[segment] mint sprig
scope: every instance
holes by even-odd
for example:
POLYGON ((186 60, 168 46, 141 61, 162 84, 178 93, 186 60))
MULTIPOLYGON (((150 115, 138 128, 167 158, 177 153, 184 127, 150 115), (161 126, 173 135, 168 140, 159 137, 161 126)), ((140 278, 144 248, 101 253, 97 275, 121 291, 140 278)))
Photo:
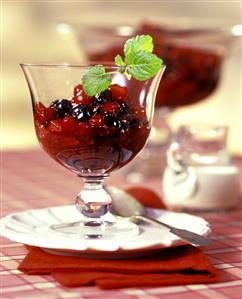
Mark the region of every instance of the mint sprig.
POLYGON ((137 36, 132 38, 126 41, 125 45, 124 46, 124 52, 125 56, 132 55, 135 53, 142 51, 147 52, 153 52, 153 40, 151 36, 149 35, 139 35, 137 36))
MULTIPOLYGON (((117 73, 125 74, 128 79, 132 77, 138 80, 146 80, 156 75, 160 68, 163 63, 162 59, 156 55, 152 53, 153 49, 153 38, 149 35, 139 35, 126 41, 124 48, 124 58, 120 55, 115 56, 115 64, 118 68, 117 73)), ((82 78, 82 83, 84 91, 87 95, 92 96, 99 94, 103 91, 108 88, 111 83, 111 73, 107 72, 106 71, 103 65, 98 65, 89 68, 84 74, 82 78)))
POLYGON ((163 61, 154 54, 142 51, 138 52, 127 60, 128 59, 125 60, 127 64, 126 71, 126 73, 130 75, 134 78, 138 80, 147 80, 156 75, 157 73, 160 69, 163 61))
POLYGON ((100 65, 99 65, 88 68, 87 70, 84 74, 82 78, 82 82, 84 90, 87 95, 92 96, 98 94, 104 90, 108 88, 111 83, 111 75, 105 71, 105 70, 104 66, 100 65))

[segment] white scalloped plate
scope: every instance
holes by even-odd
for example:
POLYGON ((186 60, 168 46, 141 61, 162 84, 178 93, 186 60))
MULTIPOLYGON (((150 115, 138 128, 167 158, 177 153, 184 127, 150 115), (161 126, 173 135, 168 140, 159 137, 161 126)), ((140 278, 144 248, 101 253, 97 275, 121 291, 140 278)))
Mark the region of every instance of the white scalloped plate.
MULTIPOLYGON (((11 240, 29 245, 41 247, 52 253, 67 255, 66 254, 97 257, 113 258, 117 258, 147 255, 163 248, 179 246, 187 243, 173 234, 166 228, 161 226, 146 224, 139 224, 139 233, 137 236, 123 239, 119 238, 115 238, 89 239, 72 237, 58 234, 48 229, 50 225, 58 223, 80 221, 80 215, 74 206, 66 206, 52 207, 40 209, 29 210, 8 215, 0 220, 1 235, 11 240)), ((178 213, 165 210, 152 209, 148 209, 148 215, 176 227, 190 230, 203 236, 207 236, 211 230, 207 221, 200 217, 182 213, 178 213)))

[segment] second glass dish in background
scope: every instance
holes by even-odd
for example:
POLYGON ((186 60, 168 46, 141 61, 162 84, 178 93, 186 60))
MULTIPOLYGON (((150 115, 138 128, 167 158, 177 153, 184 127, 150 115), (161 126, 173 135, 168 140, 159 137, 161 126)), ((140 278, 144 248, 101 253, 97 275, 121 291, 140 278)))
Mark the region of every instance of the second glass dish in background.
POLYGON ((145 148, 140 154, 128 167, 123 169, 129 174, 132 181, 139 181, 146 177, 153 177, 162 176, 165 165, 165 156, 172 137, 172 133, 168 119, 171 112, 180 107, 190 105, 205 100, 215 91, 218 86, 222 72, 222 68, 223 62, 236 36, 235 31, 235 27, 223 28, 198 26, 192 24, 184 26, 177 21, 175 26, 160 23, 144 22, 139 25, 131 26, 83 26, 80 24, 73 25, 77 37, 81 47, 85 54, 88 61, 112 61, 116 54, 122 54, 122 44, 129 38, 138 34, 150 34, 154 40, 154 52, 162 58, 167 66, 162 82, 159 86, 156 98, 154 124, 151 135, 145 148))

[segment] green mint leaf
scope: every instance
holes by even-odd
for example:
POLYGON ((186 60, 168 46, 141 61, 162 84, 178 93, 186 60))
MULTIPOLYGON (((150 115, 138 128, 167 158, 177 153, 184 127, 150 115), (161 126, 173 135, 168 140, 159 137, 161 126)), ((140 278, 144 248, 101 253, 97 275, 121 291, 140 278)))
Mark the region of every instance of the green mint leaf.
POLYGON ((123 62, 123 58, 119 55, 116 55, 115 60, 116 67, 117 66, 119 66, 118 70, 120 74, 121 72, 121 74, 125 73, 126 66, 124 60, 123 62))
POLYGON ((125 64, 122 57, 120 55, 116 55, 115 60, 115 64, 118 66, 123 66, 125 64))
POLYGON ((162 60, 154 54, 152 54, 153 50, 153 38, 149 35, 139 35, 126 41, 124 48, 124 60, 120 54, 115 57, 115 65, 117 66, 117 70, 109 73, 105 70, 104 66, 100 65, 95 66, 88 69, 84 74, 82 78, 82 82, 83 88, 85 92, 88 96, 93 96, 100 93, 108 88, 112 81, 111 76, 112 74, 119 73, 123 74, 129 79, 132 77, 138 80, 145 80, 149 79, 157 74, 160 69, 163 62, 162 60))
POLYGON ((126 71, 134 78, 138 80, 145 80, 149 79, 157 74, 157 73, 160 69, 163 62, 159 57, 154 54, 147 52, 142 51, 140 52, 135 53, 135 55, 129 55, 129 56, 125 58, 125 62, 129 65, 126 67, 126 71))
POLYGON ((149 35, 139 35, 137 36, 132 38, 126 41, 125 45, 124 46, 124 52, 125 56, 132 55, 134 55, 134 53, 142 51, 151 53, 153 50, 153 40, 151 36, 149 35))
POLYGON ((102 65, 98 65, 96 66, 90 67, 84 74, 82 78, 82 82, 83 88, 85 92, 88 96, 93 96, 100 93, 108 88, 111 83, 111 77, 109 73, 106 73, 105 69, 102 65))

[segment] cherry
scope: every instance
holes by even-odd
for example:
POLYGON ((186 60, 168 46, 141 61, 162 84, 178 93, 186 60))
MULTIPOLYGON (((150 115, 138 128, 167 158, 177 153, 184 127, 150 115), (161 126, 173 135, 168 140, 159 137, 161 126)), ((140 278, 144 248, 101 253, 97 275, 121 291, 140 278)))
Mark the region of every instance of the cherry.
POLYGON ((35 104, 35 120, 39 121, 42 124, 46 124, 51 120, 55 118, 56 113, 55 109, 54 109, 50 107, 45 107, 43 103, 39 102, 35 104))
POLYGON ((74 91, 73 92, 75 98, 80 92, 83 92, 83 89, 82 84, 78 84, 78 85, 74 87, 74 91))
POLYGON ((148 122, 147 116, 146 114, 146 110, 141 106, 138 106, 134 107, 133 111, 134 113, 137 117, 143 124, 147 124, 148 122))
POLYGON ((110 86, 109 89, 113 98, 115 98, 115 100, 127 100, 128 96, 128 91, 127 87, 123 87, 117 84, 114 84, 110 86))
POLYGON ((101 104, 101 108, 105 114, 106 111, 107 112, 115 113, 119 110, 120 106, 118 102, 108 102, 106 103, 102 105, 101 104))
POLYGON ((146 116, 146 110, 141 106, 135 106, 133 110, 135 115, 141 120, 145 118, 146 116))
POLYGON ((59 135, 61 135, 62 131, 62 120, 60 119, 56 119, 51 121, 50 122, 48 126, 48 130, 52 133, 59 135))
POLYGON ((87 136, 87 137, 91 134, 91 130, 90 126, 88 122, 82 122, 78 123, 76 134, 78 136, 87 136))
POLYGON ((80 104, 89 105, 90 103, 90 97, 86 95, 84 91, 82 90, 79 91, 79 92, 75 94, 73 98, 71 100, 72 103, 75 104, 80 104))
POLYGON ((68 116, 70 117, 65 117, 62 121, 61 125, 62 133, 66 136, 75 136, 77 130, 78 124, 76 120, 72 117, 68 116))
POLYGON ((103 115, 99 114, 97 114, 93 116, 89 121, 89 122, 91 126, 91 127, 95 128, 98 127, 102 127, 104 124, 104 119, 103 115))

